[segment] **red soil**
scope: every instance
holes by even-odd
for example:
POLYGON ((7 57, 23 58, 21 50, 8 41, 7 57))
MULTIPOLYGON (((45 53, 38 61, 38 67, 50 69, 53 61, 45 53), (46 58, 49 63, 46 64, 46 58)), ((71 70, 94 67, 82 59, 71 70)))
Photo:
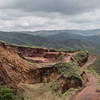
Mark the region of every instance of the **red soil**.
MULTIPOLYGON (((51 57, 46 58, 44 57, 23 57, 26 58, 26 59, 34 62, 43 63, 54 63, 55 62, 56 64, 57 60, 58 59, 51 57)), ((66 55, 62 60, 62 62, 70 62, 71 61, 71 57, 76 54, 78 53, 76 52, 74 53, 66 53, 66 55)), ((49 52, 46 54, 50 54, 53 55, 51 54, 55 55, 57 53, 55 52, 49 52)))
POLYGON ((79 52, 74 52, 76 53, 68 53, 67 57, 65 57, 64 61, 66 62, 70 62, 73 55, 75 55, 79 52))
MULTIPOLYGON (((87 74, 89 78, 89 82, 87 86, 80 92, 74 97, 73 96, 72 100, 100 100, 100 93, 97 93, 96 90, 96 80, 95 76, 91 75, 93 74, 88 73, 87 74)), ((96 61, 96 57, 93 55, 89 55, 89 57, 88 62, 84 65, 83 65, 82 69, 85 70, 87 66, 95 62, 96 61)))
MULTIPOLYGON (((77 54, 73 52, 73 53, 59 51, 59 52, 57 51, 45 49, 35 48, 17 47, 15 46, 13 47, 9 45, 5 45, 5 43, 0 42, 0 85, 7 85, 8 87, 13 89, 16 94, 18 89, 19 89, 19 85, 20 83, 27 84, 33 84, 40 83, 45 81, 46 82, 50 82, 58 78, 59 76, 57 69, 54 65, 60 61, 62 62, 62 61, 66 62, 70 62, 71 60, 72 55, 77 54), (64 54, 64 58, 63 56, 64 54), (33 64, 32 62, 33 60, 33 64)), ((77 88, 77 79, 75 79, 74 83, 70 84, 69 79, 63 78, 64 80, 62 81, 66 83, 64 84, 69 88, 73 87, 73 86, 77 88)), ((86 74, 83 73, 82 75, 82 79, 83 79, 85 83, 84 77, 85 75, 85 79, 87 79, 86 74)), ((80 86, 79 84, 78 86, 80 86)))
POLYGON ((49 62, 47 58, 41 57, 23 57, 25 58, 32 61, 37 62, 44 63, 49 62))

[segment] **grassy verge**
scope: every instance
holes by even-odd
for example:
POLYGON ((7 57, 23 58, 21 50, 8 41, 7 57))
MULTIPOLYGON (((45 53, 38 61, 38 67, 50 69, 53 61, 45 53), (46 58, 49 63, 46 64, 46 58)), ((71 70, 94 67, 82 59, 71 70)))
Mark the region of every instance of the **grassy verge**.
POLYGON ((97 73, 98 73, 99 76, 100 74, 100 57, 97 57, 97 59, 93 64, 88 67, 90 70, 91 68, 97 73))
POLYGON ((100 57, 98 57, 96 61, 92 64, 88 66, 86 70, 88 71, 86 72, 92 73, 96 78, 96 82, 97 80, 96 85, 96 91, 100 91, 100 57))

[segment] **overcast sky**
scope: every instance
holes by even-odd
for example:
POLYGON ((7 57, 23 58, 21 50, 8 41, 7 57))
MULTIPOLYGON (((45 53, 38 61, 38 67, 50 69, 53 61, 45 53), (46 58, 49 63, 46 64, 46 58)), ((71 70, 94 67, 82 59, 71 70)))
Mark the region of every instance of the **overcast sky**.
POLYGON ((45 30, 51 30, 57 29, 55 30, 66 29, 91 29, 100 28, 100 0, 0 0, 0 31, 26 31, 45 30))

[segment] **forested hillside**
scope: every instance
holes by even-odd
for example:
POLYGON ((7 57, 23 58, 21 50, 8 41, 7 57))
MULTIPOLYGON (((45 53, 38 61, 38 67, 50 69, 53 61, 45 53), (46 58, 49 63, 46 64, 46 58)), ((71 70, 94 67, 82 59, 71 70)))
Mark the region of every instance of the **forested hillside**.
POLYGON ((0 32, 0 40, 10 43, 21 45, 38 46, 50 48, 64 49, 71 50, 84 49, 88 50, 92 52, 98 53, 100 50, 100 37, 99 32, 100 30, 92 30, 88 31, 90 30, 85 31, 79 30, 56 30, 52 31, 44 31, 28 32, 0 32))

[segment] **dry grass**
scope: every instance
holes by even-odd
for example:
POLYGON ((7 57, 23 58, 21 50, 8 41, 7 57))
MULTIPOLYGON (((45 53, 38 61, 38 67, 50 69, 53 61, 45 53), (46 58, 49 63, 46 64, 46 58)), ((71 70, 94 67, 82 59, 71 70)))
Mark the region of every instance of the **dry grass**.
POLYGON ((80 89, 72 89, 72 88, 68 90, 65 94, 61 94, 60 96, 57 95, 53 92, 52 91, 50 87, 50 84, 46 83, 40 83, 38 84, 31 85, 27 84, 20 84, 21 86, 25 91, 23 95, 25 100, 69 100, 71 96, 75 94, 77 90, 78 91, 80 89))

